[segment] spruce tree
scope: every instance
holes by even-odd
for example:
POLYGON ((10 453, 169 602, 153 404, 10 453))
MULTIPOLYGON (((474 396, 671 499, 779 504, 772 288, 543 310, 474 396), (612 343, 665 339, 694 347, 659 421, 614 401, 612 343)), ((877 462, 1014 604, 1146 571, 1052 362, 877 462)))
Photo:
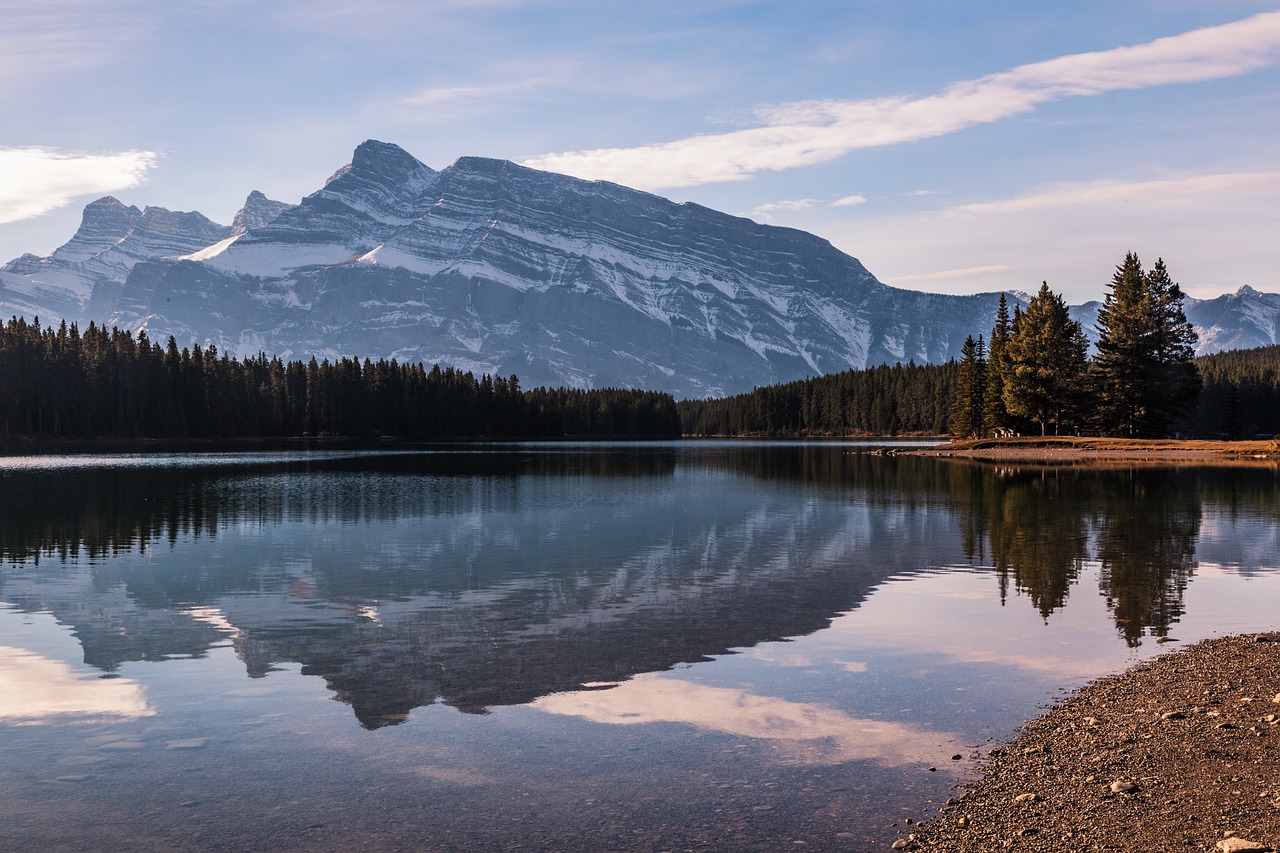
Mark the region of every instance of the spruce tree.
POLYGON ((988 355, 983 407, 982 435, 991 435, 1012 427, 1012 419, 1005 406, 1003 396, 1008 370, 1007 350, 1011 329, 1011 323, 1005 293, 1000 293, 996 321, 991 333, 988 355))
POLYGON ((1180 417, 1195 406, 1202 389, 1202 379, 1194 361, 1198 337, 1183 309, 1184 294, 1169 275, 1162 259, 1158 258, 1153 268, 1145 276, 1155 308, 1156 319, 1155 346, 1158 393, 1154 395, 1149 408, 1150 416, 1146 428, 1150 435, 1163 436, 1180 417))
POLYGON ((983 432, 983 408, 986 384, 986 369, 985 348, 981 335, 976 343, 970 334, 966 339, 962 349, 962 356, 957 374, 956 395, 949 415, 949 430, 952 438, 967 438, 981 436, 983 432))
POLYGON ((1100 433, 1135 437, 1146 414, 1145 406, 1151 396, 1154 362, 1150 338, 1153 325, 1153 307, 1147 293, 1145 278, 1138 256, 1131 251, 1116 269, 1097 322, 1098 335, 1097 356, 1091 366, 1092 380, 1096 398, 1096 425, 1100 433))
POLYGON ((1054 423, 1056 435, 1075 419, 1084 402, 1087 341, 1079 322, 1071 320, 1064 299, 1050 290, 1046 282, 1028 305, 1026 312, 1016 316, 1007 349, 1009 370, 1003 395, 1006 407, 1011 414, 1029 419, 1040 426, 1042 436, 1048 434, 1048 423, 1054 423))
POLYGON ((1098 352, 1090 371, 1097 402, 1096 425, 1101 433, 1131 437, 1156 437, 1164 435, 1175 420, 1195 402, 1201 388, 1200 378, 1193 362, 1196 335, 1182 309, 1183 295, 1160 260, 1149 274, 1144 272, 1137 254, 1130 252, 1117 268, 1098 318, 1098 352))

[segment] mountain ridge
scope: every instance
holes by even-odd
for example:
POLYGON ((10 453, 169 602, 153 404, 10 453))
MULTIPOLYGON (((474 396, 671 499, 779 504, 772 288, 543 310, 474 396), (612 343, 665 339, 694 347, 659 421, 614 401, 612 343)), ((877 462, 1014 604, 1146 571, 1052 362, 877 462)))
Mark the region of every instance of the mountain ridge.
MULTIPOLYGON (((0 311, 82 323, 91 320, 249 356, 264 352, 289 358, 358 356, 442 364, 489 374, 517 374, 526 385, 646 387, 685 396, 717 396, 808 376, 899 361, 938 362, 957 356, 965 336, 990 330, 999 293, 957 296, 902 290, 883 284, 858 261, 815 234, 769 225, 607 182, 588 182, 491 158, 463 157, 438 172, 394 144, 368 140, 317 190, 293 206, 252 192, 230 227, 197 214, 127 206, 110 197, 91 202, 77 234, 46 258, 25 255, 0 267, 0 311)), ((1246 288, 1211 300, 1187 300, 1187 313, 1202 335, 1203 351, 1275 343, 1280 325, 1280 296, 1246 288)), ((1072 309, 1090 330, 1101 302, 1072 309)))

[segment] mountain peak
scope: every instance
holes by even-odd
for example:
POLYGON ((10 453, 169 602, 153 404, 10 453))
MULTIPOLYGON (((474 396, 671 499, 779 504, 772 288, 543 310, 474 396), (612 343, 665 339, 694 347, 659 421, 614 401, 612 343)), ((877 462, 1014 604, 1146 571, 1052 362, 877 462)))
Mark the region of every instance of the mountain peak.
POLYGON ((357 146, 353 154, 351 169, 355 171, 370 171, 385 172, 389 170, 398 172, 413 173, 427 167, 402 148, 394 144, 370 139, 357 146))
POLYGON ((128 235, 144 213, 135 206, 127 206, 114 197, 107 196, 95 200, 86 205, 83 211, 80 226, 70 240, 49 256, 60 262, 74 263, 84 261, 109 248, 128 235))
POLYGON ((122 212, 139 212, 135 206, 127 206, 113 196, 104 196, 87 204, 83 211, 85 216, 106 214, 122 212))
POLYGON ((243 206, 235 215, 232 225, 232 236, 238 236, 269 224, 284 212, 295 207, 295 205, 270 199, 259 190, 254 190, 249 193, 243 206))

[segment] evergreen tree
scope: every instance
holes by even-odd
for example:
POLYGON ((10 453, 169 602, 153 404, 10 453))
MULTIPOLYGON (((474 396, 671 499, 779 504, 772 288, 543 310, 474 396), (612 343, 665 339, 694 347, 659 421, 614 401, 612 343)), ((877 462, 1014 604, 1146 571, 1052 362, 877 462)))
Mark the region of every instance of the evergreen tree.
POLYGON ((1156 437, 1165 434, 1177 417, 1192 405, 1200 392, 1201 382, 1193 361, 1196 336, 1182 309, 1183 294, 1169 276, 1161 260, 1146 274, 1137 255, 1131 251, 1117 268, 1098 318, 1098 354, 1090 370, 1097 399, 1097 425, 1101 433, 1135 437, 1156 437))
POLYGON ((1040 426, 1042 436, 1047 434, 1049 422, 1055 424, 1055 434, 1060 434, 1083 405, 1087 342, 1080 323, 1070 319, 1065 300, 1050 290, 1046 282, 1022 314, 1016 314, 1007 349, 1009 369, 1003 396, 1006 407, 1011 414, 1029 419, 1040 426))
POLYGON ((1008 371, 1007 347, 1011 331, 1011 324, 1005 294, 1001 292, 995 323, 991 333, 987 364, 983 406, 982 435, 992 435, 1013 426, 1012 419, 1004 403, 1003 397, 1008 371))
POLYGON ((983 433, 983 412, 985 399, 987 362, 985 356, 985 347, 981 335, 976 343, 970 334, 965 340, 958 372, 955 397, 951 407, 948 423, 952 438, 980 437, 983 433))
POLYGON ((1155 308, 1155 343, 1157 382, 1160 390, 1153 398, 1149 407, 1151 418, 1147 426, 1153 435, 1164 435, 1180 417, 1195 406, 1204 384, 1194 360, 1198 337, 1183 308, 1185 296, 1169 275, 1162 259, 1158 258, 1153 268, 1145 275, 1155 308))

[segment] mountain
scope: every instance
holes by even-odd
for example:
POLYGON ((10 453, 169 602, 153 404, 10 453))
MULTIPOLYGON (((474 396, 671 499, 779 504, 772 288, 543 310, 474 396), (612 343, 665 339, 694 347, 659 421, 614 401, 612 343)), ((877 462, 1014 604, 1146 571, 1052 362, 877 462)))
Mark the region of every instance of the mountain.
POLYGON ((27 254, 0 267, 0 305, 6 313, 54 319, 85 319, 110 304, 112 285, 122 285, 133 266, 142 260, 185 254, 227 237, 231 229, 212 222, 199 213, 173 212, 159 207, 136 208, 109 197, 90 203, 84 210, 81 226, 71 240, 43 259, 27 254))
MULTIPOLYGON (((957 356, 966 335, 991 329, 998 295, 951 296, 896 289, 880 283, 861 263, 813 234, 759 223, 604 182, 589 182, 492 159, 465 157, 437 172, 395 145, 369 140, 356 148, 352 161, 296 206, 251 194, 231 227, 153 207, 141 212, 108 198, 90 204, 78 234, 46 259, 26 255, 0 268, 0 311, 57 320, 94 320, 189 343, 211 343, 234 355, 276 354, 288 358, 382 357, 519 377, 525 386, 646 387, 685 396, 721 395, 812 375, 899 361, 936 362, 957 356)), ((1188 315, 1200 326, 1206 348, 1275 342, 1280 298, 1245 289, 1221 305, 1188 300, 1188 315)), ((1076 309, 1091 330, 1097 302, 1076 309)))

